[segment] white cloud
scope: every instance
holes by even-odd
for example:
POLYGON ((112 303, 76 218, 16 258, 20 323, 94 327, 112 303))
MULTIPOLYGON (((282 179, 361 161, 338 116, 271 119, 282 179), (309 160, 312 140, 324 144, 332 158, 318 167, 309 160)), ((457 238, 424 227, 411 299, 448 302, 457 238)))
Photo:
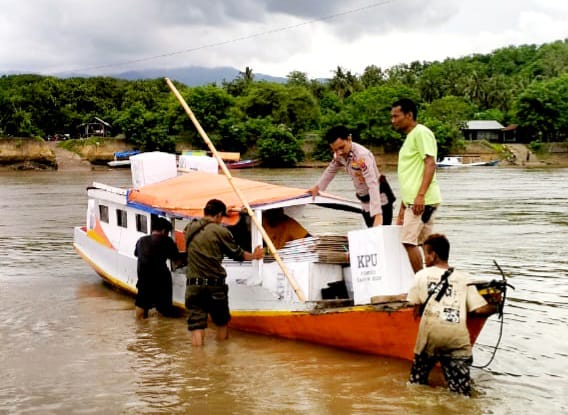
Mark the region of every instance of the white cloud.
POLYGON ((344 2, 333 0, 241 0, 237 2, 230 0, 189 1, 185 0, 100 0, 96 2, 64 0, 25 1, 0 0, 0 73, 14 70, 50 73, 72 70, 95 74, 139 69, 144 67, 231 66, 241 70, 248 65, 256 72, 284 76, 292 70, 302 70, 312 77, 328 77, 338 65, 359 74, 370 64, 386 68, 396 64, 416 61, 429 61, 491 51, 508 45, 537 44, 568 38, 568 3, 554 0, 476 0, 380 0, 373 3, 363 0, 344 2))

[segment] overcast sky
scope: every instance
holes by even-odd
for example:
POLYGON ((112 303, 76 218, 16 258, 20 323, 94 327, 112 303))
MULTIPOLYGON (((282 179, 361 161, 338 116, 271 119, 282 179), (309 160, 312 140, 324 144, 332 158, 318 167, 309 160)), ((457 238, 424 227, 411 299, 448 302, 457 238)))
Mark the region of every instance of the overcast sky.
POLYGON ((243 71, 247 65, 256 73, 284 76, 294 70, 306 72, 310 78, 331 77, 333 70, 340 66, 360 75, 369 64, 387 68, 397 64, 415 61, 432 61, 478 53, 487 53, 508 45, 540 44, 568 38, 568 0, 366 0, 89 0, 0 0, 0 74, 13 71, 49 74, 71 71, 94 75, 146 68, 172 68, 188 66, 231 66, 243 71))

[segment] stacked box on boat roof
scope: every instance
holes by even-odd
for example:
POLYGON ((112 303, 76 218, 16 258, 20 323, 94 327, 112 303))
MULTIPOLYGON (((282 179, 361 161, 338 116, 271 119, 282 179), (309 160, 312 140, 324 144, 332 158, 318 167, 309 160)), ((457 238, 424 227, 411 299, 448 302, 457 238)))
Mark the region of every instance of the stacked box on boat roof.
POLYGON ((188 170, 199 171, 217 174, 219 167, 217 159, 204 155, 186 155, 182 154, 179 158, 179 168, 188 170))
POLYGON ((130 157, 131 165, 132 183, 135 188, 169 179, 177 176, 177 166, 176 155, 157 151, 155 152, 147 152, 136 155, 130 157))

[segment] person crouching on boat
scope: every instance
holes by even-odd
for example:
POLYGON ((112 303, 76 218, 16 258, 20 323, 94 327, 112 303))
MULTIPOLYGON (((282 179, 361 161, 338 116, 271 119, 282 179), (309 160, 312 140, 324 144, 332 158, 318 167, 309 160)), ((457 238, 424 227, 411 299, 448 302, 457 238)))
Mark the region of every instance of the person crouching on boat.
POLYGON ((427 384, 429 375, 435 364, 439 361, 450 390, 467 396, 471 395, 470 367, 472 363, 472 349, 466 322, 467 312, 486 315, 497 312, 495 305, 489 305, 479 293, 474 285, 468 285, 468 279, 465 274, 448 266, 450 245, 446 237, 440 234, 432 234, 423 243, 426 268, 416 273, 415 280, 409 290, 407 300, 414 305, 415 319, 422 315, 414 351, 414 358, 410 375, 410 383, 427 384))
POLYGON ((167 265, 167 258, 181 264, 180 254, 175 243, 168 235, 172 228, 171 223, 163 217, 152 220, 151 234, 142 237, 137 241, 134 254, 138 258, 137 265, 137 294, 135 302, 137 319, 147 318, 149 309, 156 307, 159 313, 165 316, 173 316, 177 314, 172 304, 172 277, 167 265))
MULTIPOLYGON (((372 227, 390 223, 383 222, 382 199, 385 200, 385 208, 388 208, 386 196, 382 198, 379 179, 380 175, 374 155, 365 147, 352 141, 352 137, 346 127, 337 125, 326 132, 325 139, 328 143, 333 153, 333 158, 315 186, 307 190, 315 198, 320 192, 325 190, 333 179, 338 171, 344 169, 351 178, 355 188, 356 196, 362 203, 363 215, 367 227, 372 227)), ((386 182, 386 178, 382 179, 386 182)))
POLYGON ((217 199, 210 199, 204 209, 204 217, 199 220, 195 220, 186 225, 184 232, 186 242, 188 259, 185 304, 189 313, 188 320, 188 330, 192 333, 192 346, 200 346, 204 344, 205 330, 209 314, 217 327, 217 340, 224 340, 228 338, 228 324, 230 320, 230 314, 228 302, 228 287, 225 282, 226 271, 221 265, 224 255, 238 261, 245 261, 258 260, 264 258, 264 252, 261 246, 257 246, 252 253, 243 250, 235 241, 230 231, 221 224, 223 216, 227 216, 225 203, 217 199))

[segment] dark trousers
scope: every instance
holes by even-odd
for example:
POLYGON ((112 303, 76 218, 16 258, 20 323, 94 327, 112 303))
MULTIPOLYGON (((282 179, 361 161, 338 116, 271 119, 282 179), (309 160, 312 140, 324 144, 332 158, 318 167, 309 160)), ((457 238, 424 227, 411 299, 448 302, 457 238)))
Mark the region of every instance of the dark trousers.
MULTIPOLYGON (((392 225, 393 209, 393 204, 387 204, 382 206, 383 225, 392 225)), ((362 213, 367 227, 373 227, 374 217, 370 217, 370 212, 364 211, 362 213)))

